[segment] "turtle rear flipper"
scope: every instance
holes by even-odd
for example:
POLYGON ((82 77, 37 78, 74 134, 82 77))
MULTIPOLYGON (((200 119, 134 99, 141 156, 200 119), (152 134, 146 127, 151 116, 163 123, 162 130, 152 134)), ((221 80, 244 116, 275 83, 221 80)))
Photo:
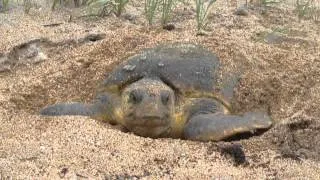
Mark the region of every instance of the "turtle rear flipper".
POLYGON ((228 115, 221 113, 207 114, 203 114, 197 115, 191 118, 187 124, 184 130, 184 137, 187 139, 205 141, 218 141, 229 138, 238 134, 256 131, 254 130, 266 129, 270 128, 272 124, 272 120, 266 113, 258 112, 251 112, 245 114, 242 116, 232 115, 228 115))
POLYGON ((60 104, 56 104, 48 106, 41 110, 40 113, 41 115, 52 116, 72 115, 91 116, 92 116, 94 112, 92 109, 92 105, 79 103, 58 103, 60 104))

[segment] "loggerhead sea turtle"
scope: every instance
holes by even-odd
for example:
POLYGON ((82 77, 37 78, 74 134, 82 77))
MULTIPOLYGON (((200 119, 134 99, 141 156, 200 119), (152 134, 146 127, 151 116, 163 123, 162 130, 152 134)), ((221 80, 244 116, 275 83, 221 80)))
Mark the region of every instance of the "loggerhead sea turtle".
POLYGON ((59 115, 79 115, 90 116, 96 119, 108 122, 113 125, 119 125, 125 129, 141 136, 154 138, 163 137, 181 138, 194 140, 207 141, 217 141, 225 139, 241 133, 251 132, 257 130, 270 128, 272 124, 272 120, 266 112, 248 112, 241 115, 233 114, 232 109, 233 90, 238 80, 232 81, 225 81, 224 78, 230 78, 221 76, 222 70, 219 59, 212 53, 201 46, 190 44, 182 44, 177 43, 173 44, 161 45, 154 48, 148 49, 137 55, 131 57, 108 74, 99 91, 99 95, 92 104, 74 103, 62 103, 49 106, 40 111, 42 115, 58 116, 59 115))

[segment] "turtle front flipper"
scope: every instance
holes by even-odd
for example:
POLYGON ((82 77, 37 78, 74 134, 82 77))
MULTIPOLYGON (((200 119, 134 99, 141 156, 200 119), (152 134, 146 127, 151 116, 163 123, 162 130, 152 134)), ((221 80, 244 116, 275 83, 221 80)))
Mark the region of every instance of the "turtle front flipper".
POLYGON ((256 130, 265 129, 269 129, 272 124, 272 120, 267 113, 261 112, 249 112, 242 116, 234 115, 227 115, 222 113, 204 114, 200 114, 193 117, 189 120, 185 127, 184 132, 184 137, 187 139, 205 141, 218 141, 226 139, 241 133, 252 132, 256 130))
POLYGON ((40 112, 41 115, 52 116, 72 115, 91 116, 94 114, 93 107, 94 106, 89 104, 75 103, 58 103, 60 104, 56 104, 48 106, 42 109, 40 112))
POLYGON ((79 102, 69 103, 60 103, 48 106, 42 109, 40 112, 41 115, 52 116, 74 115, 85 116, 90 116, 97 119, 106 121, 111 122, 113 122, 114 117, 114 106, 112 97, 105 94, 103 94, 98 96, 92 104, 78 103, 79 102))

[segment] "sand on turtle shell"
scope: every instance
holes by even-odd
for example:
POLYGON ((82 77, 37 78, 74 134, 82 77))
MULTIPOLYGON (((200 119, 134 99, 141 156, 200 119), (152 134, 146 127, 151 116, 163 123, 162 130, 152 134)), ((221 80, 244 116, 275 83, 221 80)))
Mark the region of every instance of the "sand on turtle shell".
MULTIPOLYGON (((108 17, 101 19, 77 18, 68 23, 69 10, 62 9, 52 12, 41 9, 32 9, 29 15, 24 15, 21 9, 15 8, 5 13, 0 13, 0 53, 7 53, 15 46, 36 38, 47 38, 54 42, 62 42, 59 46, 46 49, 47 60, 36 64, 18 64, 0 75, 0 179, 9 177, 20 179, 30 178, 41 179, 74 178, 123 179, 201 179, 253 179, 282 178, 289 179, 320 179, 320 137, 319 133, 320 127, 320 73, 319 25, 307 20, 300 21, 289 7, 270 8, 266 15, 261 15, 258 10, 251 10, 248 17, 235 16, 233 12, 236 7, 228 1, 218 1, 209 20, 209 36, 196 36, 194 14, 191 6, 181 6, 175 10, 179 15, 172 20, 178 28, 173 31, 166 31, 158 27, 147 28, 144 24, 143 5, 137 1, 132 1, 126 12, 137 16, 133 22, 124 18, 108 17), (173 139, 153 139, 139 137, 129 133, 123 133, 107 124, 84 117, 42 117, 38 115, 39 110, 46 105, 66 101, 81 101, 88 102, 94 98, 98 87, 107 72, 126 58, 144 49, 164 42, 190 42, 200 44, 215 52, 225 66, 227 71, 233 72, 240 67, 244 74, 237 91, 237 111, 242 112, 262 107, 268 108, 276 124, 272 129, 261 136, 234 142, 205 143, 173 139), (271 32, 277 28, 287 29, 285 36, 297 40, 273 44, 266 43, 261 36, 266 32, 271 32), (219 147, 237 144, 241 146, 246 156, 246 162, 238 166, 232 155, 226 155, 219 147), (62 44, 67 40, 80 39, 89 33, 105 33, 105 39, 81 44, 62 44), (47 27, 43 24, 62 22, 59 26, 47 27)), ((78 8, 71 11, 77 15, 78 8)))

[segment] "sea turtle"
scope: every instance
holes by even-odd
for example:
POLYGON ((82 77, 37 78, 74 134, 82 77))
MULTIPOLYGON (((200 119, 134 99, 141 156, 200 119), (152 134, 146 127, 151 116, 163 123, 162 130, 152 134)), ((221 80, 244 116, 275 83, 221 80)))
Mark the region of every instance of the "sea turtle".
POLYGON ((218 58, 208 50, 198 45, 178 43, 162 45, 153 48, 147 49, 140 53, 129 58, 110 72, 99 90, 99 95, 92 104, 74 103, 62 103, 49 106, 40 111, 42 115, 83 115, 88 116, 120 126, 140 136, 156 138, 161 137, 181 138, 194 140, 207 141, 217 141, 225 139, 241 133, 250 132, 261 129, 268 129, 272 124, 272 120, 266 112, 262 111, 245 113, 241 115, 233 114, 232 105, 234 87, 238 82, 237 78, 230 78, 230 75, 223 76, 221 64, 218 58))

